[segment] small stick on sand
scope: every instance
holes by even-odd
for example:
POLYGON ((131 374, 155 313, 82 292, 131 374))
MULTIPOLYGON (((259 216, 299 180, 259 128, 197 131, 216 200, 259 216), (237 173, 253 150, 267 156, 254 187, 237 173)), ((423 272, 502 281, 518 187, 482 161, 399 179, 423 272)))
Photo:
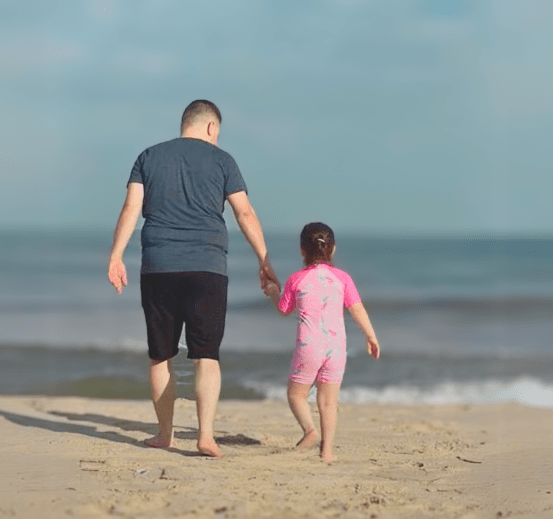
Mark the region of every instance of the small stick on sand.
POLYGON ((457 460, 458 459, 461 461, 469 463, 480 464, 483 462, 479 461, 475 461, 466 459, 459 456, 457 456, 457 460))

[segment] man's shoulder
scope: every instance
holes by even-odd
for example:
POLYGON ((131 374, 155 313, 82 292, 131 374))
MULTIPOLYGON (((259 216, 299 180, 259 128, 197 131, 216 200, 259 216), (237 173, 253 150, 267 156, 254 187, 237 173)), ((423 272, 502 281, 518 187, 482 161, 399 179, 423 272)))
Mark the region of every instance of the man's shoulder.
POLYGON ((145 149, 141 154, 145 156, 156 153, 175 148, 179 146, 179 141, 183 140, 177 138, 155 144, 145 149))
POLYGON ((235 162, 233 158, 229 153, 214 145, 206 141, 199 139, 177 137, 173 139, 161 142, 146 148, 141 154, 141 156, 154 156, 161 153, 162 154, 176 152, 182 152, 199 153, 203 154, 208 153, 212 154, 224 161, 230 161, 235 162))
POLYGON ((218 153, 222 156, 226 158, 231 158, 229 159, 234 160, 230 153, 216 146, 215 147, 218 153))
POLYGON ((219 161, 228 164, 236 165, 236 162, 230 153, 222 149, 217 146, 211 146, 213 147, 213 151, 219 161))

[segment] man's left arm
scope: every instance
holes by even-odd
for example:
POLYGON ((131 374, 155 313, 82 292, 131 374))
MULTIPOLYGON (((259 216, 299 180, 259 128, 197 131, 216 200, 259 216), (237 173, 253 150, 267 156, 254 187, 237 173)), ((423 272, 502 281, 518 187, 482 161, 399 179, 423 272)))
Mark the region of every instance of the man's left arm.
POLYGON ((115 288, 118 293, 122 292, 123 287, 127 285, 127 278, 126 269, 123 260, 123 254, 136 227, 137 221, 143 206, 144 192, 144 188, 143 184, 135 182, 131 182, 128 186, 126 198, 117 223, 114 235, 109 264, 108 273, 108 277, 110 282, 115 288))
POLYGON ((238 191, 227 196, 227 199, 232 208, 239 227, 259 259, 261 288, 265 291, 270 282, 275 283, 280 291, 280 284, 269 260, 262 230, 261 225, 245 191, 238 191))

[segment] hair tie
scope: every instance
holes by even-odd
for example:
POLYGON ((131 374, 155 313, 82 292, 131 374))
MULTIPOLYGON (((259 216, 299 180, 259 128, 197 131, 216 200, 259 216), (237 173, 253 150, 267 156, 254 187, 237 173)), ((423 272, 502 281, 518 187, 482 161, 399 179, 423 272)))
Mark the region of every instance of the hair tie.
POLYGON ((323 243, 324 245, 325 241, 323 238, 317 238, 317 241, 319 241, 323 243))

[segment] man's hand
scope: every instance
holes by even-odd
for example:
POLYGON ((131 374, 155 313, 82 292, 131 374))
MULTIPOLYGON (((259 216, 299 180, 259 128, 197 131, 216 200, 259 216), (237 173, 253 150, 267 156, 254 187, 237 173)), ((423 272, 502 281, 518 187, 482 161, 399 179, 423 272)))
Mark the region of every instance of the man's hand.
POLYGON ((122 293, 123 287, 127 285, 127 275, 125 266, 121 258, 112 258, 109 263, 108 276, 110 282, 115 288, 118 293, 122 293))
POLYGON ((143 205, 144 195, 144 188, 143 184, 135 182, 130 182, 127 191, 127 195, 117 223, 110 258, 108 270, 108 277, 110 282, 115 288, 118 293, 121 293, 124 286, 127 286, 127 278, 126 269, 122 259, 126 247, 135 229, 138 218, 143 205))
POLYGON ((269 296, 268 289, 269 286, 272 282, 277 288, 280 293, 280 284, 267 256, 266 255, 265 259, 259 262, 260 268, 260 279, 261 287, 265 294, 269 296))

